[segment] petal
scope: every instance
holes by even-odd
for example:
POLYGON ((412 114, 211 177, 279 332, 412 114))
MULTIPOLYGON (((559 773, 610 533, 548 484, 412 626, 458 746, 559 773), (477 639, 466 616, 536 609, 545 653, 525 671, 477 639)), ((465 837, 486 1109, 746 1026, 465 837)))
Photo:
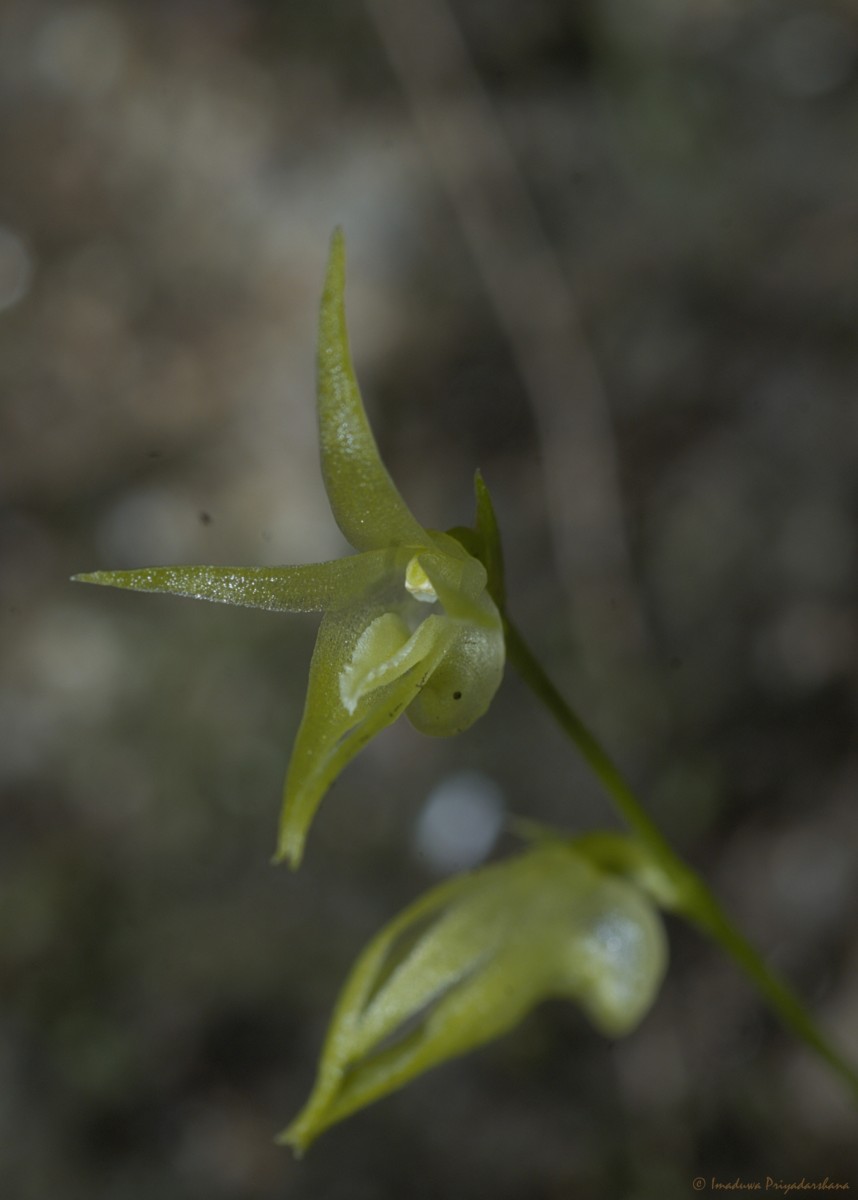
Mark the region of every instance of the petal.
POLYGON ((503 554, 499 528, 490 494, 479 469, 475 474, 476 520, 476 528, 482 542, 484 561, 488 577, 488 590, 501 612, 505 607, 505 591, 503 554))
POLYGON ((378 989, 378 978, 398 941, 413 925, 418 925, 446 905, 470 885, 471 881, 468 876, 458 876, 443 883, 418 899, 374 937, 358 959, 339 997, 322 1053, 318 1075, 313 1091, 303 1110, 278 1139, 282 1143, 291 1144, 299 1154, 333 1121, 324 1117, 336 1102, 337 1093, 341 1091, 344 1072, 354 1057, 352 1046, 362 1013, 370 996, 378 989))
POLYGON ((409 557, 405 551, 377 550, 321 564, 278 567, 232 567, 198 566, 156 567, 122 571, 101 571, 73 576, 73 580, 146 592, 157 592, 275 611, 306 612, 341 608, 397 580, 409 557))
POLYGON ((562 963, 554 993, 564 995, 578 1003, 596 1028, 606 1036, 617 1037, 626 1034, 638 1025, 654 1002, 667 966, 667 945, 663 925, 655 907, 640 889, 622 879, 599 874, 600 883, 581 899, 573 922, 566 923, 565 930, 557 929, 558 938, 564 933, 562 963))
POLYGON ((280 1138, 301 1152, 325 1129, 361 1107, 399 1087, 420 1072, 502 1032, 506 1018, 476 982, 480 969, 497 950, 499 930, 484 926, 467 931, 468 917, 487 883, 491 894, 493 880, 516 864, 504 864, 453 878, 421 897, 375 937, 357 961, 337 1004, 321 1059, 317 1081, 307 1105, 280 1138), (460 1019, 449 1021, 447 1006, 457 984, 462 985, 461 995, 478 999, 472 1015, 458 1013, 460 1019), (425 1021, 381 1053, 372 1051, 425 1011, 425 1021), (404 958, 399 951, 400 942, 407 946, 404 958), (430 1006, 441 997, 435 1010, 430 1006))
POLYGON ((333 235, 320 315, 318 357, 318 408, 323 475, 333 514, 346 539, 357 549, 377 549, 395 544, 426 545, 427 534, 409 511, 382 462, 366 416, 350 355, 344 308, 345 260, 344 237, 338 228, 333 235))
MULTIPOLYGON (((360 640, 374 622, 386 614, 380 606, 326 614, 322 622, 311 665, 305 710, 295 743, 286 780, 276 861, 288 860, 294 868, 300 864, 307 832, 318 805, 331 783, 362 746, 393 721, 415 697, 446 654, 455 637, 455 626, 441 617, 430 617, 423 624, 428 627, 419 640, 419 654, 400 655, 387 671, 380 661, 373 664, 379 675, 375 685, 358 691, 353 712, 342 701, 343 672, 360 674, 354 664, 360 640)), ((392 640, 394 659, 403 648, 392 640)))
POLYGON ((417 556, 417 562, 449 615, 463 621, 488 628, 500 625, 500 617, 494 604, 485 591, 486 571, 477 560, 469 556, 461 562, 438 554, 424 553, 417 556))
POLYGON ((505 644, 502 620, 494 603, 485 589, 472 601, 465 591, 449 587, 433 558, 421 554, 420 561, 445 610, 455 622, 457 629, 454 642, 444 659, 408 710, 409 720, 419 731, 431 736, 451 736, 467 729, 486 712, 502 680, 505 660, 505 644))
MULTIPOLYGON (((505 595, 503 555, 499 528, 489 492, 479 469, 474 478, 476 505, 475 528, 455 527, 447 531, 447 540, 451 538, 469 555, 479 560, 486 572, 487 580, 485 586, 501 613, 505 608, 505 595)), ((437 535, 432 535, 438 545, 437 535)))
POLYGON ((526 981, 512 977, 502 980, 493 972, 481 972, 477 963, 473 972, 431 1011, 418 1026, 392 1045, 359 1062, 350 1071, 337 1073, 332 1096, 314 1098, 279 1139, 302 1151, 324 1130, 372 1102, 401 1087, 420 1074, 452 1058, 461 1056, 510 1031, 518 1025, 532 1006, 532 995, 526 981))

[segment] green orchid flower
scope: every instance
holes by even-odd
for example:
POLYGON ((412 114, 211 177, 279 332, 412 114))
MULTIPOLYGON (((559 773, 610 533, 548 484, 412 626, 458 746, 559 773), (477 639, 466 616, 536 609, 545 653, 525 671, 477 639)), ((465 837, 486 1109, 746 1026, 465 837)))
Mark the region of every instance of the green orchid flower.
POLYGON ((305 1108, 279 1138, 301 1154, 323 1130, 443 1061, 461 1055, 511 1030, 541 1001, 550 997, 575 999, 598 1030, 614 1038, 629 1032, 641 1021, 653 1003, 666 970, 667 954, 664 926, 650 897, 633 883, 602 870, 568 844, 544 841, 518 857, 445 882, 422 897, 377 935, 357 961, 339 999, 324 1046, 315 1087, 305 1108))
MULTIPOLYGON (((501 616, 487 588, 487 568, 461 544, 469 538, 427 530, 413 517, 382 462, 366 416, 350 355, 344 308, 345 254, 343 234, 338 229, 333 236, 321 308, 318 353, 318 412, 324 482, 337 524, 358 554, 341 560, 306 566, 256 567, 174 566, 76 575, 79 581, 149 592, 160 592, 275 611, 324 611, 310 670, 307 697, 286 780, 276 859, 299 866, 309 825, 329 785, 362 746, 405 711, 414 726, 424 733, 443 736, 463 731, 485 712, 502 678, 505 651, 501 616)), ((487 492, 478 476, 477 510, 486 520, 487 492)))

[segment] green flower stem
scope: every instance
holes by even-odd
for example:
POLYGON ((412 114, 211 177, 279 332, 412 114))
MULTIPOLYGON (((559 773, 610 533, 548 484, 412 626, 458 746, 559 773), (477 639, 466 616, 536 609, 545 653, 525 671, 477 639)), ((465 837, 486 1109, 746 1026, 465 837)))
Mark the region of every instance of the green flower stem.
POLYGON ((670 882, 674 900, 670 907, 710 937, 737 963, 784 1025, 828 1064, 845 1081, 858 1103, 858 1071, 843 1058, 825 1036, 800 1000, 786 983, 766 965, 759 953, 736 927, 702 878, 677 855, 653 821, 599 742, 559 692, 515 626, 505 617, 504 626, 508 659, 526 683, 550 711, 602 784, 622 816, 670 882))

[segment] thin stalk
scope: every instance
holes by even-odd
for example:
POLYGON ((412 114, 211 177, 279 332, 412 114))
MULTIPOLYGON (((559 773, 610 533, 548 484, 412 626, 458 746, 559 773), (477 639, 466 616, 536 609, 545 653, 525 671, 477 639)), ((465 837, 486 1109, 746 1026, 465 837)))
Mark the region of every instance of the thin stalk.
POLYGON ((768 967, 758 952, 737 928, 703 879, 678 856, 646 811, 600 743, 559 692, 515 626, 506 617, 504 621, 508 659, 537 697, 548 709, 602 784, 618 811, 675 886, 677 895, 676 910, 712 939, 737 963, 784 1025, 820 1057, 844 1080, 858 1103, 858 1071, 847 1062, 825 1036, 803 1004, 787 983, 768 967))

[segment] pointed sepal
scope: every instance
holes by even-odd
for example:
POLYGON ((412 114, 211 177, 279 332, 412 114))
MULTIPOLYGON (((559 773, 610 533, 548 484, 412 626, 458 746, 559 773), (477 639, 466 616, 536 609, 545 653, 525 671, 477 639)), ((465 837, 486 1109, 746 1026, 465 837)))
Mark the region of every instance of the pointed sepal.
POLYGON ((336 610, 353 604, 389 587, 403 567, 408 554, 393 548, 373 551, 319 564, 277 567, 181 566, 99 571, 74 575, 73 581, 145 592, 160 593, 275 611, 302 612, 336 610))
POLYGON ((305 709, 294 746, 285 785, 276 861, 286 861, 295 869, 300 863, 308 830, 317 809, 331 783, 360 749, 414 701, 453 644, 457 628, 438 615, 428 616, 413 634, 396 614, 376 608, 325 614, 311 664, 305 709))
POLYGON ((381 548, 396 544, 425 545, 426 533, 410 512, 382 461, 368 422, 352 362, 346 324, 344 297, 345 281, 345 245, 342 230, 337 228, 332 238, 320 314, 317 374, 318 396, 317 400, 323 476, 332 510, 339 527, 351 545, 360 550, 381 548))

